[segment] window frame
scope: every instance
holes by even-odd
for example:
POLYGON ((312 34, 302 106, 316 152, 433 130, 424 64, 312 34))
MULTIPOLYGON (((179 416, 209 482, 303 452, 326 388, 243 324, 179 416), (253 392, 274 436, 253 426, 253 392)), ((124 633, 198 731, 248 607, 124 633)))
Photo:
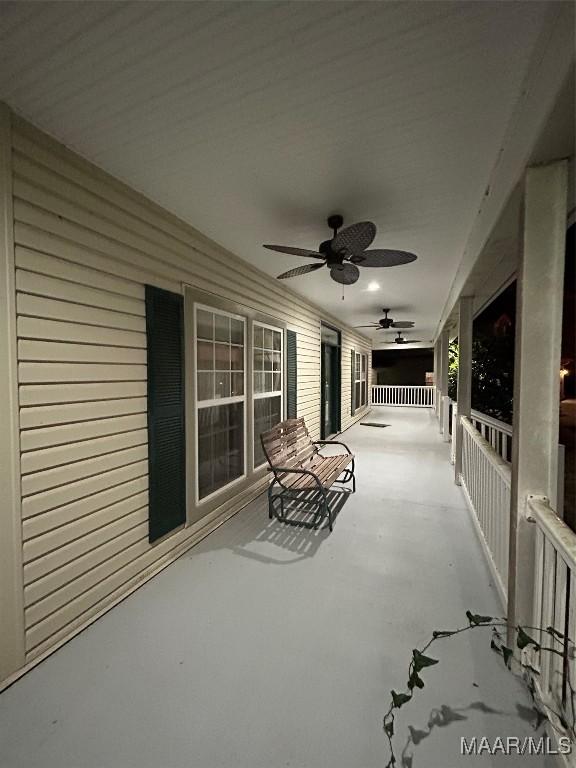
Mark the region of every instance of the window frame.
POLYGON ((355 407, 354 412, 356 414, 360 410, 368 407, 368 356, 365 352, 360 352, 354 349, 354 387, 355 391, 352 395, 355 407), (356 398, 356 388, 359 384, 359 399, 356 398), (361 368, 364 361, 364 370, 361 368))
MULTIPOLYGON (((251 385, 251 407, 252 411, 251 424, 252 428, 251 433, 252 450, 251 453, 251 465, 254 472, 263 468, 267 464, 266 459, 259 464, 255 464, 254 456, 256 441, 255 418, 254 409, 256 400, 266 399, 280 396, 281 400, 280 410, 281 416, 281 421, 285 418, 286 398, 286 377, 287 367, 285 361, 286 348, 285 339, 286 328, 280 326, 276 326, 268 322, 264 322, 253 318, 250 323, 250 351, 251 357, 250 374, 252 378, 251 385), (255 367, 254 369, 255 333, 256 326, 265 329, 271 330, 280 334, 280 390, 260 393, 255 393, 254 381, 255 367)), ((262 346, 257 349, 265 349, 262 346)))
MULTIPOLYGON (((241 482, 248 478, 248 463, 247 459, 248 447, 248 409, 247 405, 249 400, 247 386, 248 370, 247 366, 248 328, 248 317, 200 302, 193 301, 193 350, 194 370, 193 393, 194 435, 195 444, 194 489, 194 499, 196 508, 200 508, 241 482), (198 337, 198 310, 204 311, 242 321, 243 329, 243 394, 222 398, 215 398, 198 401, 198 369, 197 365, 198 337), (200 474, 199 469, 199 426, 198 411, 205 408, 223 406, 241 402, 244 404, 243 433, 243 473, 214 491, 200 498, 199 489, 200 474)), ((217 343, 214 337, 213 344, 217 343)))

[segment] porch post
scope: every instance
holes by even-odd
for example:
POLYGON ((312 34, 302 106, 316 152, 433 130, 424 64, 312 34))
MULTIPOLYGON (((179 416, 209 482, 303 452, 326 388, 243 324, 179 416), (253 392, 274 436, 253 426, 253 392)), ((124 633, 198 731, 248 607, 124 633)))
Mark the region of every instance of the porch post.
POLYGON ((446 404, 444 399, 448 393, 448 363, 449 333, 447 329, 443 329, 440 335, 439 355, 440 355, 439 363, 440 407, 439 415, 440 419, 440 431, 444 432, 444 415, 446 404))
POLYGON ((0 101, 0 330, 0 423, 2 427, 0 434, 0 658, 0 683, 25 664, 24 619, 22 565, 22 532, 20 486, 20 445, 19 440, 15 289, 14 245, 13 234, 11 116, 10 110, 0 101))
POLYGON ((465 416, 470 417, 471 409, 472 352, 473 297, 460 297, 459 302, 458 343, 458 371, 457 404, 456 434, 452 436, 455 441, 455 481, 459 486, 462 470, 462 452, 463 432, 460 417, 465 416))
POLYGON ((439 418, 440 400, 439 377, 439 361, 440 357, 439 352, 440 338, 438 337, 434 345, 434 384, 435 404, 434 408, 435 412, 437 418, 439 418))
POLYGON ((529 495, 546 496, 554 509, 556 502, 558 456, 559 378, 561 354, 562 306, 567 207, 567 161, 563 160, 528 169, 525 178, 523 224, 523 242, 518 275, 516 331, 510 532, 508 613, 510 626, 519 623, 530 623, 533 615, 535 556, 534 526, 526 520, 526 500, 529 495))

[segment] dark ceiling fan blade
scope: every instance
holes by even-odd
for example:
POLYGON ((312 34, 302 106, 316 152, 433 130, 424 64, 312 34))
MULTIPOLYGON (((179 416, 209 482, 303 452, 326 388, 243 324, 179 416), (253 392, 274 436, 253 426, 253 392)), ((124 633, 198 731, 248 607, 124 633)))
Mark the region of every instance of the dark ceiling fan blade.
POLYGON ((383 249, 374 249, 355 254, 350 261, 362 267, 391 267, 409 263, 415 261, 418 257, 414 254, 409 252, 403 251, 383 249))
POLYGON ((286 246, 265 244, 263 247, 277 252, 300 256, 317 258, 320 259, 325 259, 324 255, 316 251, 286 246))
POLYGON ((369 324, 371 325, 367 325, 353 326, 356 328, 380 328, 380 325, 378 324, 369 324))
POLYGON ((414 321, 397 321, 392 323, 391 327, 400 329, 404 329, 413 328, 414 326, 414 321))
POLYGON ((359 278, 359 270, 355 265, 347 263, 348 264, 335 265, 331 267, 330 274, 333 280, 344 285, 350 285, 355 283, 359 278))
POLYGON ((335 236, 331 242, 331 246, 332 250, 338 253, 342 252, 346 255, 359 255, 368 248, 373 241, 376 235, 376 226, 371 222, 359 222, 343 229, 335 236))
POLYGON ((303 275, 316 270, 323 267, 325 264, 318 264, 314 263, 301 266, 290 270, 278 276, 277 275, 277 279, 283 279, 303 275))

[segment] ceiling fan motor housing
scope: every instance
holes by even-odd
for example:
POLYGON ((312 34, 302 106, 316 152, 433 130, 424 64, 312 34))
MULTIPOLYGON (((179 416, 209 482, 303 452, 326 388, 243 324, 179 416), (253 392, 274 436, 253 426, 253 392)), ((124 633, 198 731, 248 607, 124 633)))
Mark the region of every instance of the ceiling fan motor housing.
POLYGON ((332 240, 328 240, 321 243, 319 247, 319 252, 325 256, 327 265, 330 267, 333 266, 342 265, 344 258, 344 254, 339 253, 334 251, 331 246, 332 240))

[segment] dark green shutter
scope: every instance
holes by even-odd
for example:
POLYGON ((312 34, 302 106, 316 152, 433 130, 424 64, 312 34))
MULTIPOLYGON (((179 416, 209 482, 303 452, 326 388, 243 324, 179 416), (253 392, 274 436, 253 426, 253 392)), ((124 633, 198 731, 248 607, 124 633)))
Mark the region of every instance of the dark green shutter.
POLYGON ((355 352, 353 349, 351 352, 351 416, 354 416, 356 410, 355 395, 355 374, 356 370, 355 363, 355 352))
POLYGON ((149 541, 153 541, 186 522, 186 486, 184 390, 184 353, 183 300, 182 296, 146 285, 147 371, 148 434, 149 471, 149 541))
POLYGON ((293 331, 287 330, 286 335, 286 360, 287 382, 286 403, 287 401, 287 418, 297 418, 297 334, 293 331))

